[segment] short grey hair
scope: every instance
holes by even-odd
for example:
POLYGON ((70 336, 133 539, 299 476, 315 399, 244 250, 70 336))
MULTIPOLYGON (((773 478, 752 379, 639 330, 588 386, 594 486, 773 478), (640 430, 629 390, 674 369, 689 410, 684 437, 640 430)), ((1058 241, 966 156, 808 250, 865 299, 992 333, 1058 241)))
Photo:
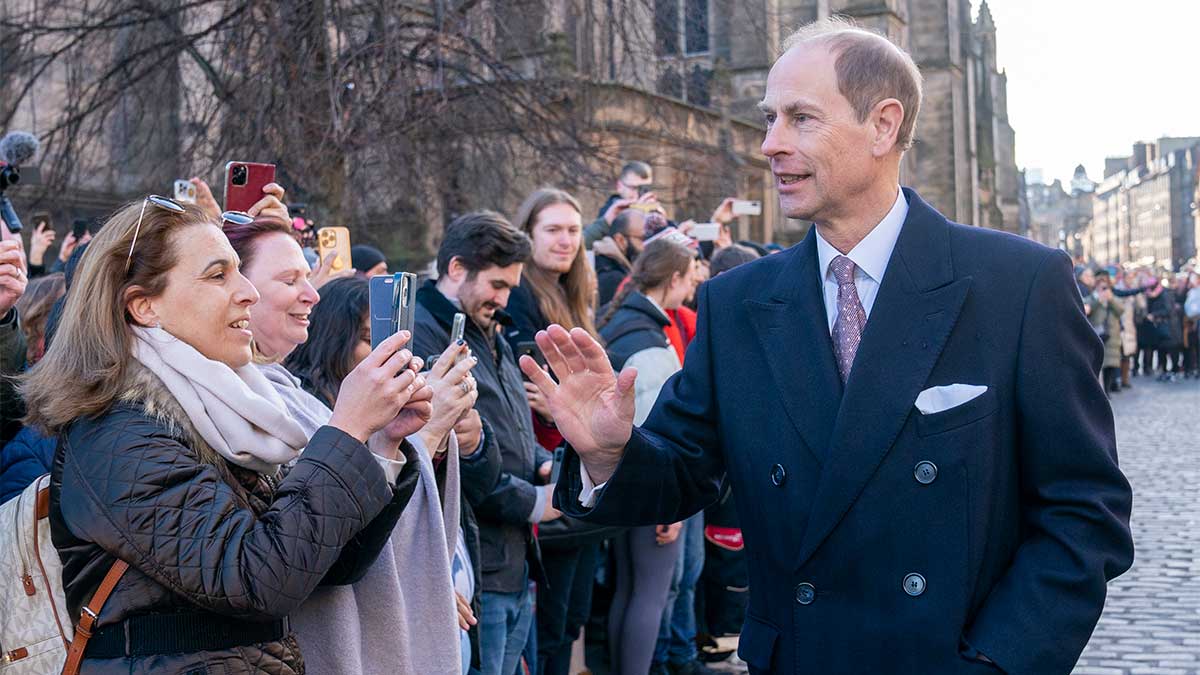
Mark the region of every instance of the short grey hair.
POLYGON ((897 143, 902 151, 911 148, 914 140, 916 123, 922 100, 922 76, 911 55, 881 35, 864 29, 845 17, 834 16, 804 26, 792 33, 783 43, 783 53, 799 45, 820 44, 827 46, 834 56, 839 91, 850 103, 860 122, 865 122, 871 111, 880 101, 891 98, 898 100, 903 107, 904 115, 897 137, 897 143))

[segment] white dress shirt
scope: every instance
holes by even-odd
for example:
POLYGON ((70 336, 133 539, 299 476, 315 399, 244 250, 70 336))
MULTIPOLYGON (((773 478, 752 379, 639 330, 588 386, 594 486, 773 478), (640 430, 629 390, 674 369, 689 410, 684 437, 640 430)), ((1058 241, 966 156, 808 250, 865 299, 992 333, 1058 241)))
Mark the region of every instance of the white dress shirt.
MULTIPOLYGON (((897 197, 891 209, 877 225, 846 255, 855 265, 855 286, 865 314, 868 318, 908 213, 909 207, 902 190, 897 187, 897 197)), ((828 325, 831 334, 837 318, 837 305, 838 283, 829 268, 833 259, 842 254, 822 237, 818 229, 816 237, 820 279, 823 286, 823 293, 828 325)), ((606 484, 595 485, 581 462, 581 478, 582 488, 579 498, 581 505, 589 508, 594 505, 599 492, 606 484)))
MULTIPOLYGON (((898 194, 895 203, 879 224, 873 229, 846 255, 855 265, 855 286, 865 314, 869 318, 877 294, 908 212, 908 204, 901 190, 897 189, 898 194)), ((818 229, 816 237, 820 279, 823 285, 823 294, 829 330, 831 334, 837 318, 837 306, 838 286, 835 276, 829 270, 832 260, 842 254, 822 237, 818 229)))

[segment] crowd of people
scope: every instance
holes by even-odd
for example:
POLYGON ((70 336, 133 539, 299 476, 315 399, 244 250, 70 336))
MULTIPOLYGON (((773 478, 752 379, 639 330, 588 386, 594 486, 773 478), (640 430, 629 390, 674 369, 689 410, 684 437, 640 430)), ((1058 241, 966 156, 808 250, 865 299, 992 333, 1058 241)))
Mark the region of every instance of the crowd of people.
POLYGON ((1113 266, 1096 267, 1080 264, 1076 268, 1076 279, 1089 320, 1105 347, 1102 375, 1106 391, 1111 394, 1133 386, 1133 376, 1154 376, 1159 382, 1174 382, 1200 376, 1200 336, 1197 331, 1200 320, 1200 275, 1191 265, 1176 274, 1146 266, 1113 266))
MULTIPOLYGON (((353 269, 334 271, 333 258, 318 259, 277 183, 247 212, 223 211, 202 180, 195 205, 151 195, 64 239, 48 265, 55 229, 44 221, 30 231, 28 246, 5 228, 0 247, 0 503, 13 499, 46 473, 51 475, 50 533, 63 565, 63 590, 71 617, 78 618, 116 560, 129 564, 98 619, 84 655, 88 673, 224 668, 229 672, 566 674, 582 631, 606 646, 610 671, 624 674, 709 672, 702 645, 741 626, 746 582, 731 495, 683 522, 636 528, 605 527, 565 517, 553 504, 555 451, 564 444, 543 395, 517 367, 520 355, 540 356, 533 336, 553 324, 582 329, 605 344, 614 367, 637 366, 636 419, 644 420, 666 380, 681 368, 696 330, 695 292, 706 279, 780 249, 732 239, 733 198, 724 200, 708 218, 721 232, 712 242, 692 239, 693 221, 672 222, 652 190, 652 167, 636 160, 621 167, 611 199, 590 219, 571 193, 548 187, 531 193, 510 219, 495 211, 467 212, 446 225, 435 266, 417 290, 415 324, 372 347, 368 278, 389 273, 384 253, 362 244, 353 247, 353 269), (462 340, 451 340, 457 313, 468 317, 462 340)), ((1154 347, 1174 373, 1197 369, 1193 349, 1154 347)), ((1120 306, 1096 281, 1092 317, 1120 306)), ((1155 315, 1162 293, 1179 316, 1171 289, 1145 294, 1155 315)))

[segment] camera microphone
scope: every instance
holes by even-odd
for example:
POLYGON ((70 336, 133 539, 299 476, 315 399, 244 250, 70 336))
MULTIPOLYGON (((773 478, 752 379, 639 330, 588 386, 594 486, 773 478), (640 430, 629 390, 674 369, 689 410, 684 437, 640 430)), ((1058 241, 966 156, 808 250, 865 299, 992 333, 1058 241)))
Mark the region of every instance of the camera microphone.
POLYGON ((12 131, 0 139, 0 217, 7 225, 9 230, 14 233, 21 232, 22 225, 10 201, 3 191, 20 181, 19 166, 31 160, 39 149, 39 143, 36 137, 28 132, 12 131))
POLYGON ((0 161, 11 166, 19 166, 31 160, 39 149, 39 142, 34 135, 23 131, 11 131, 0 139, 0 161))

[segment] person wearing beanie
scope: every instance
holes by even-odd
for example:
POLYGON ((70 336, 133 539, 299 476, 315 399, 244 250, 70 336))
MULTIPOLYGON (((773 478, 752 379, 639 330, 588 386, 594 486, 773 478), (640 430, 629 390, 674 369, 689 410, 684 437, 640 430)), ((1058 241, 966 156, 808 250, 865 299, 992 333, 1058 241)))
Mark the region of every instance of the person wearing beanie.
POLYGON ((372 246, 359 244, 351 247, 352 267, 360 274, 368 278, 374 276, 388 273, 388 267, 386 258, 380 250, 372 246))

